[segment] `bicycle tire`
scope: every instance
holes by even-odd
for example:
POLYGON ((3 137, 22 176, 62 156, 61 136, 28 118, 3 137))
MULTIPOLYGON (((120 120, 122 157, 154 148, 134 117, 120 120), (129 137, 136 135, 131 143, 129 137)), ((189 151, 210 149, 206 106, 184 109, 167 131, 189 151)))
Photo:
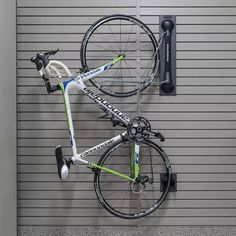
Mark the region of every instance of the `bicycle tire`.
MULTIPOLYGON (((129 181, 125 180, 118 176, 110 174, 102 170, 98 169, 95 171, 94 180, 94 186, 97 197, 99 201, 106 210, 115 216, 126 219, 137 219, 148 215, 155 211, 162 203, 167 196, 170 186, 171 167, 168 158, 162 149, 158 145, 151 141, 143 141, 140 145, 140 152, 139 159, 142 176, 146 175, 153 177, 153 183, 147 185, 143 191, 139 193, 133 191, 133 185, 129 181), (161 193, 160 182, 160 178, 161 174, 165 174, 166 180, 166 187, 161 193), (153 164, 148 166, 148 161, 149 157, 153 164), (146 155, 147 151, 147 146, 151 155, 146 155), (152 170, 150 174, 151 165, 152 166, 152 170), (155 167, 155 173, 153 172, 155 167), (130 199, 127 197, 130 196, 130 199)), ((120 140, 108 148, 101 157, 98 163, 98 165, 118 171, 124 174, 131 172, 130 167, 129 159, 124 153, 131 144, 130 140, 120 140)))
POLYGON ((81 45, 80 54, 82 67, 87 71, 94 69, 110 61, 115 57, 121 54, 125 55, 125 59, 116 64, 103 75, 103 79, 101 81, 101 77, 91 79, 90 82, 104 93, 111 96, 118 97, 126 97, 131 96, 145 89, 153 80, 157 74, 159 65, 158 44, 151 30, 142 22, 134 17, 120 14, 103 17, 95 22, 88 30, 85 34, 81 45))

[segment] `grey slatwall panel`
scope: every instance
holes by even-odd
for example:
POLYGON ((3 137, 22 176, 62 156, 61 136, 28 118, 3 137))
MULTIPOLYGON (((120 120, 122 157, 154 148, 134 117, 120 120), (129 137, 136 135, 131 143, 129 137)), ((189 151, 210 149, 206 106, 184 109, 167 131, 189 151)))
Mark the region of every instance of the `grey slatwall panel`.
MULTIPOLYGON (((232 0, 176 0, 163 1, 147 0, 119 1, 67 0, 44 0, 38 1, 18 0, 17 18, 18 32, 18 138, 18 215, 19 225, 191 225, 235 225, 236 208, 236 160, 235 156, 236 150, 236 91, 235 68, 236 50, 236 2, 232 0), (161 208, 144 220, 127 221, 113 217, 103 210, 97 200, 92 186, 93 176, 83 165, 73 169, 69 179, 64 182, 58 182, 54 157, 54 147, 62 143, 66 155, 70 156, 70 150, 62 97, 58 95, 49 96, 45 94, 45 89, 29 59, 35 52, 58 48, 62 50, 55 58, 63 60, 74 73, 80 66, 79 50, 82 38, 91 23, 106 14, 122 13, 137 16, 148 25, 158 38, 159 14, 177 14, 177 97, 159 97, 157 87, 150 87, 143 92, 141 103, 141 113, 151 120, 153 127, 162 131, 167 139, 163 145, 170 159, 174 171, 178 173, 178 192, 169 194, 161 208)), ((73 92, 71 97, 73 117, 75 121, 76 135, 82 150, 120 132, 120 128, 112 129, 108 121, 96 120, 102 113, 84 97, 73 92)), ((106 96, 103 97, 130 115, 134 115, 137 108, 136 97, 117 99, 106 96)), ((99 159, 99 152, 90 158, 94 160, 99 159)))

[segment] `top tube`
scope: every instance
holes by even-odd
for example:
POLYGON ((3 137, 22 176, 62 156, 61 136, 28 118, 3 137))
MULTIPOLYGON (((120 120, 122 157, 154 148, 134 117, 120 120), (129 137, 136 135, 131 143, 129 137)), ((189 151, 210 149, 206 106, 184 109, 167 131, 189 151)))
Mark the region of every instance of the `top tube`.
POLYGON ((115 64, 119 62, 125 58, 125 55, 118 55, 117 57, 113 59, 114 60, 101 66, 97 68, 87 72, 81 75, 79 75, 73 80, 77 80, 75 81, 82 79, 83 81, 83 82, 93 78, 94 77, 105 71, 109 69, 115 64))
MULTIPOLYGON (((86 72, 87 73, 80 74, 77 76, 72 76, 62 82, 63 86, 63 90, 65 91, 69 89, 70 88, 72 88, 76 85, 72 85, 74 84, 69 82, 78 82, 82 80, 82 82, 84 82, 95 77, 105 71, 109 69, 115 64, 124 59, 125 56, 123 55, 119 55, 110 62, 103 65, 90 71, 86 72), (71 84, 70 85, 70 86, 67 85, 71 84)), ((59 86, 62 87, 61 85, 59 86)))

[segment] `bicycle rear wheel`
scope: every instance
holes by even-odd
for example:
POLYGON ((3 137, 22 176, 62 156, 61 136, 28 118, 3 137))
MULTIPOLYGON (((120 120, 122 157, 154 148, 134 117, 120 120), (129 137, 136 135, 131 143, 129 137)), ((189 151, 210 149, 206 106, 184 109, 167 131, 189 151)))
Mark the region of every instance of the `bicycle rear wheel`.
POLYGON ((119 14, 121 15, 113 15, 102 18, 93 24, 86 33, 82 41, 80 54, 82 67, 87 71, 94 69, 110 61, 117 56, 123 54, 125 58, 111 68, 104 74, 96 78, 90 79, 91 83, 101 90, 103 93, 117 97, 125 97, 130 96, 146 88, 152 81, 157 74, 159 62, 157 48, 158 48, 158 44, 152 32, 146 25, 136 18, 129 16, 119 14))
MULTIPOLYGON (((163 150, 156 144, 150 141, 143 141, 140 145, 139 159, 140 177, 143 178, 147 178, 152 181, 146 183, 144 189, 142 184, 130 182, 118 176, 111 174, 99 169, 95 171, 94 181, 95 191, 98 199, 104 208, 112 214, 118 217, 128 219, 135 219, 143 217, 150 214, 158 208, 164 200, 169 190, 170 182, 171 169, 169 161, 163 150), (165 189, 161 190, 160 185, 160 176, 165 174, 167 186, 165 189)), ((131 164, 130 161, 132 143, 129 140, 125 141, 121 140, 110 147, 101 157, 98 163, 101 166, 112 169, 128 176, 132 176, 131 164)))

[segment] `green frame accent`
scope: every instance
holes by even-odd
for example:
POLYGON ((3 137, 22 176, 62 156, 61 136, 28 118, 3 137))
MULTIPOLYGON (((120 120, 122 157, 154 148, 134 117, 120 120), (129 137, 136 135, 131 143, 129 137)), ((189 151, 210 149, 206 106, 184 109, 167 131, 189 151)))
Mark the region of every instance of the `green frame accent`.
POLYGON ((135 154, 135 144, 134 142, 131 146, 131 156, 130 160, 131 164, 130 162, 131 172, 131 176, 135 179, 139 176, 140 172, 140 163, 138 159, 138 164, 136 163, 135 154))
POLYGON ((65 93, 64 86, 62 82, 59 82, 59 85, 61 89, 63 95, 64 105, 66 113, 67 123, 69 130, 70 130, 69 118, 68 114, 67 107, 65 99, 65 93))
POLYGON ((125 175, 121 173, 111 169, 98 165, 94 163, 90 163, 90 166, 95 167, 99 169, 103 170, 107 172, 118 176, 129 181, 134 182, 135 180, 136 179, 132 178, 127 175, 125 175))
POLYGON ((130 168, 131 166, 131 174, 134 179, 135 179, 139 176, 140 172, 139 164, 140 165, 139 160, 137 165, 136 163, 135 160, 135 144, 133 143, 131 147, 131 163, 130 168))
POLYGON ((132 144, 132 158, 133 168, 134 178, 136 179, 138 177, 139 173, 139 168, 140 170, 139 165, 139 161, 138 159, 138 163, 137 165, 136 161, 135 157, 136 159, 135 152, 135 144, 136 143, 132 144))
POLYGON ((132 144, 131 147, 131 152, 130 165, 131 171, 130 169, 131 173, 131 176, 134 177, 135 177, 135 174, 134 163, 135 165, 134 160, 134 144, 132 144))
POLYGON ((125 55, 119 55, 113 59, 113 61, 106 63, 101 66, 100 67, 100 68, 104 66, 111 65, 112 66, 117 63, 121 61, 125 58, 125 55))
POLYGON ((125 55, 120 55, 116 57, 112 62, 114 64, 115 64, 120 61, 124 59, 125 57, 125 55))

